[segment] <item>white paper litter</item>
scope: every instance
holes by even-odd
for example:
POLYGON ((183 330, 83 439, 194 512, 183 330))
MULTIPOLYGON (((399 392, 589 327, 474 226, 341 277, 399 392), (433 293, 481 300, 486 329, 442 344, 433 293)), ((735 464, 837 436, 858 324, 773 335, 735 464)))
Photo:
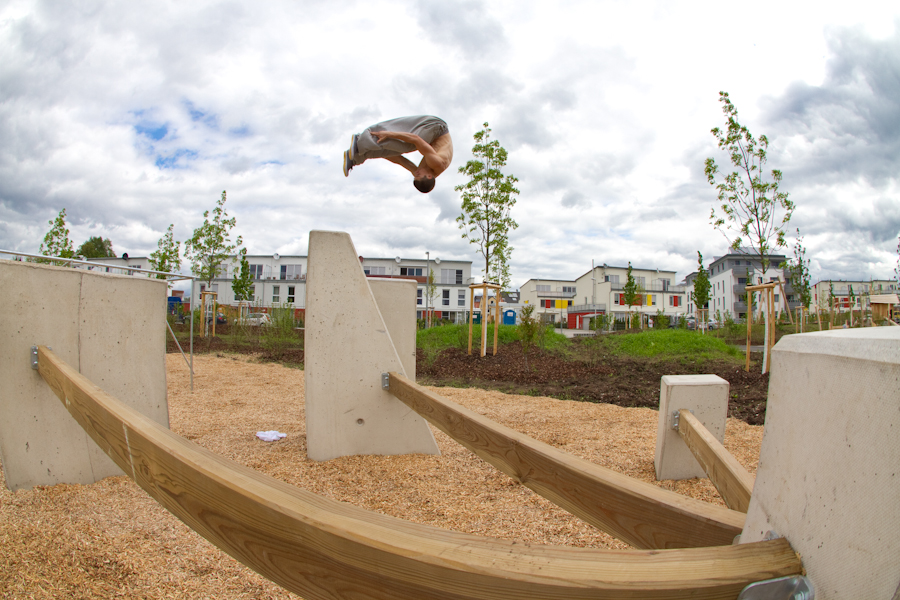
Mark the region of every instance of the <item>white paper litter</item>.
POLYGON ((286 437, 287 434, 283 433, 273 430, 269 431, 260 431, 255 434, 260 439, 268 442, 281 440, 279 439, 286 437))

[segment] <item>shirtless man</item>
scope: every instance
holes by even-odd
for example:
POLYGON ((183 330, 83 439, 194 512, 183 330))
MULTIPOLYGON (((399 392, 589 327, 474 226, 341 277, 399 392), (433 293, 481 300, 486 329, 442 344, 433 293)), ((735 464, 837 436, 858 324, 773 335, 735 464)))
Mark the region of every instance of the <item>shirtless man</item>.
POLYGON ((343 171, 345 178, 353 168, 372 158, 382 158, 399 165, 409 171, 414 176, 414 185, 421 193, 428 193, 433 189, 436 178, 448 168, 452 160, 453 152, 452 140, 446 122, 434 116, 409 116, 385 121, 371 126, 360 134, 354 134, 351 138, 350 149, 344 152, 343 171), (423 156, 418 166, 402 155, 416 150, 423 156))

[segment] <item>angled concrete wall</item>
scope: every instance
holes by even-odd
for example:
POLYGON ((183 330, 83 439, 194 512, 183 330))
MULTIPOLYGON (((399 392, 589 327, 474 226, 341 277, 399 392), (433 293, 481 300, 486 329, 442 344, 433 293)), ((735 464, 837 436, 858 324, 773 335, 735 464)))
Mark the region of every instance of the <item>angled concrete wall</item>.
POLYGON ((161 280, 97 273, 69 268, 0 260, 0 338, 0 454, 8 487, 12 490, 61 483, 91 483, 108 476, 122 474, 109 458, 91 441, 30 364, 30 348, 34 345, 45 345, 104 390, 162 424, 168 426, 165 369, 165 333, 166 283, 161 280))
POLYGON ((371 280, 367 280, 349 235, 339 232, 312 231, 310 235, 309 247, 305 333, 305 391, 308 458, 321 461, 353 454, 439 454, 434 437, 426 421, 381 387, 381 373, 393 371, 414 376, 414 368, 415 328, 415 284, 411 282, 379 282, 370 287, 371 280), (405 338, 397 345, 392 338, 405 338), (383 317, 379 302, 385 308, 383 317))
POLYGON ((896 598, 900 587, 900 327, 883 327, 826 331, 786 336, 774 347, 765 428, 756 480, 741 543, 760 540, 770 530, 786 538, 800 555, 819 600, 896 598))

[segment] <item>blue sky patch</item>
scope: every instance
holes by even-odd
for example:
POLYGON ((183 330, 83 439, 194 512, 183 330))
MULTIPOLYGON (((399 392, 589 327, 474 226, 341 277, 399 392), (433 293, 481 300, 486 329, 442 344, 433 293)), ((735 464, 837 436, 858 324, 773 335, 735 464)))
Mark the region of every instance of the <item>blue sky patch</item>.
POLYGON ((163 169, 170 169, 187 168, 187 162, 196 159, 198 155, 196 151, 188 149, 179 149, 167 156, 158 155, 155 163, 158 168, 163 169))
POLYGON ((164 138, 168 132, 168 126, 165 124, 159 124, 147 122, 139 123, 133 127, 138 135, 144 136, 154 141, 158 141, 164 138))

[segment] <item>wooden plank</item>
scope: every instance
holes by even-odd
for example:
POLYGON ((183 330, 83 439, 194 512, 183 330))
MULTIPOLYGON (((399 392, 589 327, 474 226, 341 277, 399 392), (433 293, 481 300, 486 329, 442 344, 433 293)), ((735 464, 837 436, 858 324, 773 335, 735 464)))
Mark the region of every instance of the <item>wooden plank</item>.
POLYGON ((424 389, 403 376, 392 372, 390 376, 390 391, 419 414, 490 464, 547 499, 589 523, 638 548, 666 548, 729 545, 742 529, 745 517, 742 513, 693 499, 626 476, 571 455, 490 420, 483 416, 424 389))
POLYGON ((609 551, 549 546, 536 546, 464 534, 407 522, 321 497, 262 474, 214 454, 177 435, 112 398, 44 347, 39 347, 39 372, 76 420, 125 472, 156 500, 210 542, 264 576, 308 600, 424 598, 440 600, 544 598, 586 600, 611 598, 700 599, 734 599, 742 588, 753 581, 800 573, 803 565, 784 539, 711 548, 609 551))
POLYGON ((678 432, 694 456, 702 466, 729 508, 743 513, 747 512, 755 478, 739 463, 690 411, 683 409, 679 413, 679 421, 678 432))

